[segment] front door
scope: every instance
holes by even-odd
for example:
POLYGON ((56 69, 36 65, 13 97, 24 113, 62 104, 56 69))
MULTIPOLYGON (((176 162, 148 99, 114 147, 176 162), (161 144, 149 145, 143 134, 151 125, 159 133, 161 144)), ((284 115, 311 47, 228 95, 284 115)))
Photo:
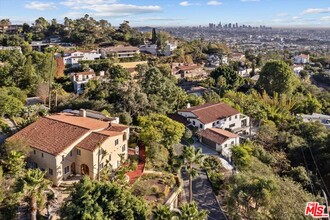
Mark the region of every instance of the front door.
POLYGON ((81 174, 84 175, 89 175, 89 168, 86 164, 82 164, 81 167, 81 174))

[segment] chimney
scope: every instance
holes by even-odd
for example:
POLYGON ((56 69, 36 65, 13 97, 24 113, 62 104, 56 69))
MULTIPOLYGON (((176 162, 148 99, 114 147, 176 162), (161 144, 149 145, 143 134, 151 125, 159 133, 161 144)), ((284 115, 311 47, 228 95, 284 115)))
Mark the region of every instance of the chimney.
POLYGON ((79 112, 79 116, 84 117, 86 117, 86 110, 84 109, 80 109, 79 112))
POLYGON ((190 109, 191 105, 188 101, 187 106, 188 109, 189 107, 190 109))

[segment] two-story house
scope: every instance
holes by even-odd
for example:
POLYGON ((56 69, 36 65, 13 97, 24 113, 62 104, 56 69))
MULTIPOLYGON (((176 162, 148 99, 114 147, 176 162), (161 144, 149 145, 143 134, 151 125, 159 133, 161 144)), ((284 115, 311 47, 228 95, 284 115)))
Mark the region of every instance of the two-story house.
POLYGON ((119 45, 119 46, 103 48, 100 49, 101 54, 103 58, 106 58, 107 56, 114 57, 118 57, 119 59, 124 58, 130 58, 135 56, 140 53, 140 51, 138 47, 128 46, 119 45))
POLYGON ((200 78, 204 77, 208 75, 206 71, 203 68, 203 67, 193 64, 194 65, 188 65, 180 63, 173 63, 172 66, 172 75, 179 79, 182 78, 189 78, 200 77, 200 78))
POLYGON ((89 80, 95 79, 99 79, 104 76, 104 71, 100 71, 99 76, 96 76, 96 73, 93 71, 84 71, 86 72, 82 72, 72 73, 70 74, 72 83, 73 83, 74 91, 76 94, 82 94, 84 90, 85 85, 89 82, 89 80))
POLYGON ((79 61, 89 60, 90 61, 98 59, 100 59, 101 55, 97 50, 78 50, 80 51, 68 52, 64 52, 63 59, 64 65, 79 66, 79 61))
POLYGON ((44 117, 40 119, 11 136, 8 140, 24 140, 31 148, 30 156, 28 158, 28 165, 33 168, 39 168, 47 172, 47 177, 57 186, 71 175, 77 174, 90 176, 92 179, 97 177, 98 173, 103 169, 108 161, 113 169, 119 168, 122 160, 127 158, 127 150, 129 134, 129 127, 119 124, 86 117, 86 111, 81 109, 79 115, 67 113, 62 113, 44 117))
POLYGON ((215 104, 211 103, 207 103, 202 105, 191 107, 184 109, 178 111, 178 114, 183 116, 190 122, 192 126, 196 127, 201 130, 209 128, 215 128, 213 127, 224 129, 229 129, 235 132, 249 132, 249 127, 250 121, 249 117, 241 113, 237 110, 229 105, 225 103, 219 103, 215 104))
POLYGON ((294 63, 297 64, 305 64, 310 62, 310 58, 309 54, 301 54, 299 55, 294 57, 294 63))

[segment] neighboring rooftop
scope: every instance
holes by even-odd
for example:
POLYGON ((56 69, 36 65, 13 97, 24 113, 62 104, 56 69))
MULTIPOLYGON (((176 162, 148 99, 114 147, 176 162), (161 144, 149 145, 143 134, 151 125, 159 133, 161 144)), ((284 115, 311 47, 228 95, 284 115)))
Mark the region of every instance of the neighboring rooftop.
POLYGON ((230 138, 235 138, 239 137, 238 135, 222 129, 216 128, 207 128, 209 129, 202 130, 196 133, 200 136, 208 139, 220 145, 230 138))
POLYGON ((205 104, 188 108, 177 111, 180 112, 190 112, 196 115, 197 119, 204 123, 205 124, 224 118, 234 115, 239 114, 239 111, 228 105, 229 104, 221 103, 215 104, 211 103, 207 103, 205 104))

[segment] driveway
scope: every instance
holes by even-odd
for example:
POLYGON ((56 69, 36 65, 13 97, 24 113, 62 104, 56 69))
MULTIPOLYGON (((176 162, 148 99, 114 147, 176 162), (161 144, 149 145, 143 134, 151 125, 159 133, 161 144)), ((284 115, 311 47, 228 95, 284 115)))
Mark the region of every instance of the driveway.
MULTIPOLYGON (((199 208, 202 209, 206 210, 209 212, 208 216, 208 220, 227 220, 227 218, 220 207, 213 192, 211 185, 209 181, 205 172, 205 171, 200 170, 199 173, 198 177, 196 177, 193 181, 193 200, 197 203, 199 208)), ((189 179, 187 173, 183 168, 182 170, 182 176, 184 184, 184 188, 186 197, 186 200, 189 201, 189 179)))
POLYGON ((195 141, 193 145, 194 145, 196 149, 201 149, 203 154, 206 155, 213 155, 219 157, 222 163, 223 167, 229 171, 232 171, 234 169, 231 163, 228 161, 215 150, 207 146, 206 145, 199 142, 195 141))

